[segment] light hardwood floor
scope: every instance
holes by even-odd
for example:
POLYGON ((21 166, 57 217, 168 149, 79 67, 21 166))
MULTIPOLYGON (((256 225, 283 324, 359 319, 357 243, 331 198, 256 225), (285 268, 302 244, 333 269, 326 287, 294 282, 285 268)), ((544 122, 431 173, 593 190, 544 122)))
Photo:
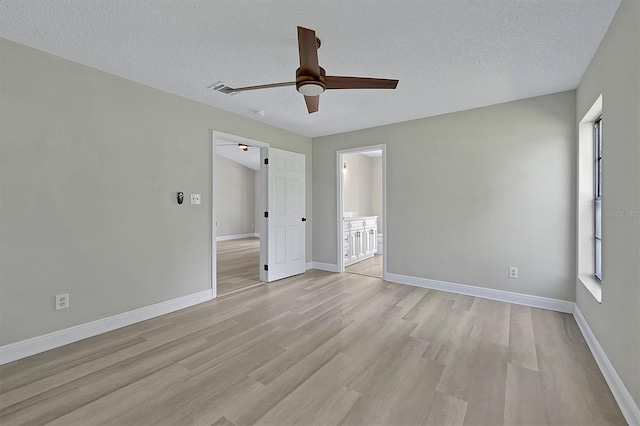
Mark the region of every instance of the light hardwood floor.
POLYGON ((381 278, 382 278, 383 274, 383 260, 382 255, 374 255, 373 257, 363 261, 356 263, 345 268, 345 272, 350 273, 381 278))
POLYGON ((0 424, 109 425, 252 425, 473 425, 521 424, 588 425, 626 424, 572 316, 555 312, 385 282, 380 279, 352 274, 335 274, 313 270, 301 275, 258 287, 53 350, 0 367, 0 424))
POLYGON ((246 238, 237 240, 217 241, 217 292, 218 296, 222 296, 260 284, 261 282, 259 274, 259 254, 260 242, 259 238, 246 238))

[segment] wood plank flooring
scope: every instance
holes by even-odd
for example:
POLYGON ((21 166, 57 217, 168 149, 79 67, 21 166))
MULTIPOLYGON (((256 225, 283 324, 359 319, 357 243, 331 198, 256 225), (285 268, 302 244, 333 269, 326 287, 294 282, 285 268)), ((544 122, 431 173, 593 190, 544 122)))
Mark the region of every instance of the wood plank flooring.
POLYGON ((260 279, 259 265, 260 255, 259 257, 260 242, 259 238, 246 238, 240 239, 217 242, 217 295, 221 296, 236 292, 263 283, 260 279))
POLYGON ((374 255, 373 257, 346 267, 344 272, 350 273, 381 278, 383 277, 383 260, 382 255, 374 255))
POLYGON ((395 425, 601 425, 626 424, 572 316, 555 312, 385 282, 377 278, 312 270, 298 276, 268 284, 95 337, 0 367, 0 424, 107 425, 395 425))

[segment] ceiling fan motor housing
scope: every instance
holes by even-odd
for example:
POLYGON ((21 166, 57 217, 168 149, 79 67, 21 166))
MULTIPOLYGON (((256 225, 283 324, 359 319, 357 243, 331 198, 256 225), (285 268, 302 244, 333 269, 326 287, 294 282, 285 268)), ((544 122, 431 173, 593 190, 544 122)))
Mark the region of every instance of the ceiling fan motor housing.
POLYGON ((325 81, 326 73, 322 67, 319 66, 320 74, 316 76, 313 72, 300 68, 296 69, 296 87, 297 91, 306 96, 316 96, 324 92, 326 85, 325 81))

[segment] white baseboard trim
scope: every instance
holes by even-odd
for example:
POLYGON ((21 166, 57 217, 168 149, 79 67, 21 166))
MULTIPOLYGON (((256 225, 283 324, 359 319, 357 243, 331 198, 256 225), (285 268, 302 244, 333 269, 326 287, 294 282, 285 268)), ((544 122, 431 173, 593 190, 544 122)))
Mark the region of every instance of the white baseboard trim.
POLYGON ((574 309, 574 302, 556 299, 523 294, 461 284, 403 275, 391 273, 387 273, 384 279, 387 281, 420 287, 445 291, 511 303, 567 313, 573 313, 574 309))
POLYGON ((255 237, 259 238, 260 237, 260 233, 247 233, 243 234, 239 234, 223 236, 218 236, 216 237, 216 241, 223 241, 239 239, 255 237))
POLYGON ((338 268, 337 264, 333 264, 320 262, 312 262, 313 265, 312 268, 329 272, 338 272, 338 268))
POLYGON ((209 289, 203 291, 119 314, 32 338, 0 347, 0 365, 4 364, 81 340, 123 327, 195 305, 213 299, 213 291, 209 289))
POLYGON ((597 338, 589 326, 576 303, 573 314, 576 321, 612 393, 629 425, 640 425, 640 410, 638 406, 631 395, 601 346, 597 338))
POLYGON ((305 266, 305 270, 308 270, 313 269, 313 262, 306 262, 305 266))

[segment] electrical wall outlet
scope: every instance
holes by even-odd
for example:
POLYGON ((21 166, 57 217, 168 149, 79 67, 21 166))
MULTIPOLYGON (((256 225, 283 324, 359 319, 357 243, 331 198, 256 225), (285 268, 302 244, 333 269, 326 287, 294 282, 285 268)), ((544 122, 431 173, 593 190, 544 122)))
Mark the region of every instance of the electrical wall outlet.
POLYGON ((518 279, 518 267, 510 266, 509 269, 509 278, 518 279))
POLYGON ((191 203, 192 205, 197 204, 197 205, 201 204, 201 195, 199 194, 191 194, 191 203))
POLYGON ((69 307, 69 294, 60 294, 55 296, 55 309, 58 310, 65 309, 69 307))

